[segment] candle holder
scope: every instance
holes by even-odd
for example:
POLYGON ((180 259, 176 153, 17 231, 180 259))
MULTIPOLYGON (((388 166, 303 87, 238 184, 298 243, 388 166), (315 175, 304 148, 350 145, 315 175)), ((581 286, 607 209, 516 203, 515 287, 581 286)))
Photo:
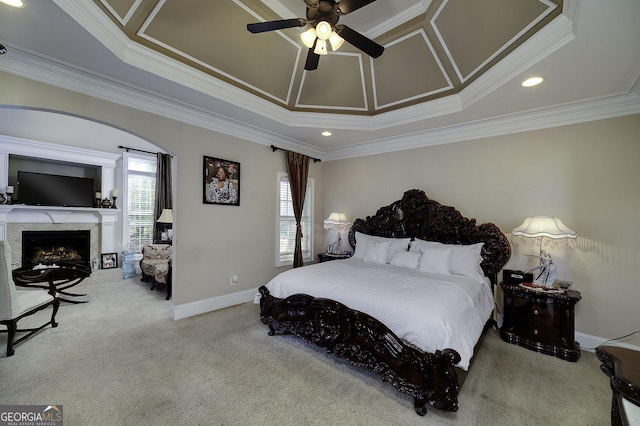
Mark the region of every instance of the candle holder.
POLYGON ((111 208, 114 209, 116 209, 117 208, 116 203, 117 196, 112 196, 113 201, 112 204, 111 208))

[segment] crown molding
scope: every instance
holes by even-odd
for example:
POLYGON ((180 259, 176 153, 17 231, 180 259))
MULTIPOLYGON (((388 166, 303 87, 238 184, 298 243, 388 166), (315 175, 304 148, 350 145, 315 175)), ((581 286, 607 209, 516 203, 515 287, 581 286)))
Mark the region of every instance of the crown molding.
POLYGON ((498 136, 569 125, 635 114, 640 114, 640 91, 583 101, 536 110, 522 112, 459 125, 438 128, 392 138, 377 140, 351 146, 324 151, 323 160, 328 161, 380 154, 405 150, 498 136))
MULTIPOLYGON (((56 62, 49 58, 39 57, 12 47, 12 55, 4 58, 0 65, 0 70, 34 80, 182 122, 268 146, 273 144, 327 161, 370 155, 534 130, 640 113, 640 93, 636 92, 583 101, 447 127, 439 128, 382 140, 374 140, 341 148, 320 150, 305 143, 242 123, 148 92, 56 62)), ((390 122, 400 125, 428 118, 422 108, 407 108, 371 117, 355 117, 351 115, 290 113, 288 125, 304 127, 323 127, 329 124, 335 129, 372 130, 387 127, 390 122)), ((430 102, 439 110, 453 112, 461 110, 462 99, 455 95, 430 102)))

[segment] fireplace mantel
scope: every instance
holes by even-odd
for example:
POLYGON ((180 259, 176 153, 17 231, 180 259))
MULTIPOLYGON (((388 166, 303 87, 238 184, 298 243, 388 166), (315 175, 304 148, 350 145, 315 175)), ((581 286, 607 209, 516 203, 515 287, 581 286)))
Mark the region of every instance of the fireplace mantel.
POLYGON ((11 205, 0 205, 0 230, 6 227, 7 224, 11 223, 66 224, 80 224, 85 223, 100 224, 101 232, 101 244, 102 252, 111 252, 115 251, 115 234, 114 229, 119 217, 121 209, 101 208, 70 207, 36 206, 19 204, 11 205))
MULTIPOLYGON (((100 241, 99 248, 104 252, 116 252, 116 228, 121 210, 114 209, 72 207, 34 206, 19 204, 0 205, 0 241, 7 238, 7 225, 12 224, 37 224, 62 225, 67 226, 75 224, 98 224, 100 228, 100 241)), ((117 154, 75 147, 0 135, 0 191, 8 185, 9 155, 16 155, 54 161, 67 162, 97 166, 101 167, 101 192, 108 195, 112 189, 117 189, 115 185, 115 173, 117 160, 121 158, 121 154, 117 154)))

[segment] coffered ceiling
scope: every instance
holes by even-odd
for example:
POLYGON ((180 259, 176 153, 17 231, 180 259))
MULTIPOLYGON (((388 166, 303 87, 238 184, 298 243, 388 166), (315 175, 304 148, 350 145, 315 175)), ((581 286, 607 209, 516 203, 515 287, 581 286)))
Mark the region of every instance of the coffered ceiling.
POLYGON ((340 22, 367 35, 385 47, 384 55, 374 60, 349 44, 321 59, 318 70, 304 71, 307 49, 301 42, 299 34, 309 26, 258 34, 250 34, 245 27, 249 23, 306 16, 306 4, 301 0, 230 0, 224 1, 188 0, 94 0, 122 31, 133 41, 290 110, 375 114, 457 93, 562 12, 562 0, 435 0, 424 2, 414 0, 376 1, 340 18, 340 22))
POLYGON ((299 37, 305 27, 253 34, 245 29, 248 23, 305 17, 305 0, 23 0, 26 7, 16 10, 0 4, 0 41, 9 51, 0 57, 0 70, 24 76, 255 141, 298 149, 315 157, 333 159, 436 144, 639 112, 640 36, 640 1, 630 0, 378 0, 341 17, 339 21, 385 47, 381 57, 373 59, 347 43, 337 51, 321 57, 317 71, 304 71, 307 52, 299 37), (522 89, 520 81, 533 75, 545 77, 544 84, 534 89, 522 89), (320 136, 323 130, 332 131, 333 137, 320 136))

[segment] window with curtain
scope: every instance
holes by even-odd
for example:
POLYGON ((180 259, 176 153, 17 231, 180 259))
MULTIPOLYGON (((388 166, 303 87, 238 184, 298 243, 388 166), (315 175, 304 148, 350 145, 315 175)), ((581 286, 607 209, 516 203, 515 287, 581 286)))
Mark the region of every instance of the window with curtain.
MULTIPOLYGON (((290 266, 293 262, 293 255, 295 247, 296 221, 293 210, 293 206, 288 176, 287 172, 277 172, 277 200, 278 204, 277 219, 277 245, 276 266, 290 266)), ((312 178, 308 178, 305 199, 301 224, 303 236, 302 241, 303 261, 311 261, 313 258, 313 215, 314 181, 312 178)))
POLYGON ((124 232, 123 242, 130 252, 140 253, 144 245, 153 242, 153 234, 156 176, 156 157, 125 153, 124 157, 125 163, 125 177, 124 188, 126 188, 126 205, 122 206, 127 213, 124 218, 125 222, 123 226, 124 232))

